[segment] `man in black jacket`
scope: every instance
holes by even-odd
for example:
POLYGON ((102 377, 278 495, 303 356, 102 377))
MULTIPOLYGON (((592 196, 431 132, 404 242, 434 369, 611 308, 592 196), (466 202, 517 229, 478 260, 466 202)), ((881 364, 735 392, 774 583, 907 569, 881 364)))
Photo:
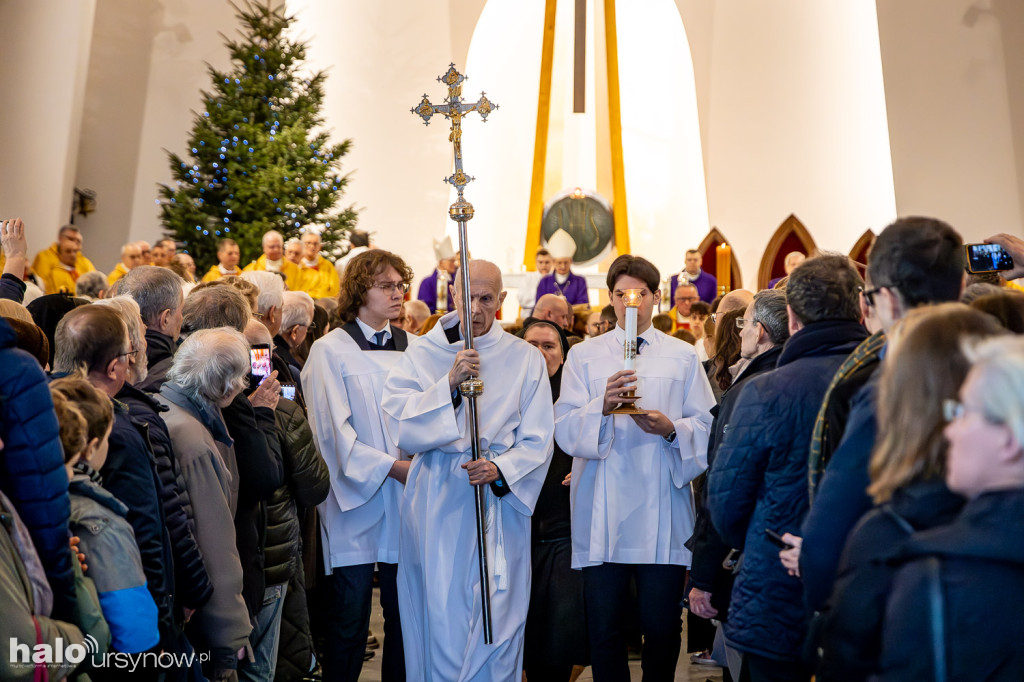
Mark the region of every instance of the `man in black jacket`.
POLYGON ((141 316, 146 326, 146 362, 149 376, 137 387, 149 391, 158 391, 164 380, 164 376, 172 363, 182 325, 183 294, 182 290, 183 280, 170 269, 152 266, 137 266, 116 283, 118 293, 130 296, 139 304, 141 316))
MULTIPOLYGON (((741 326, 741 357, 749 362, 730 387, 725 391, 719 404, 711 409, 714 417, 708 448, 708 471, 713 467, 718 446, 728 428, 740 389, 749 379, 774 369, 789 334, 786 298, 783 290, 766 289, 757 293, 738 322, 741 326)), ((733 547, 723 541, 711 523, 706 506, 706 486, 698 511, 692 543, 693 559, 689 576, 691 588, 688 597, 691 612, 703 618, 725 621, 729 604, 733 580, 732 572, 723 568, 723 563, 733 547)), ((738 678, 738 667, 733 676, 738 678)))
MULTIPOLYGON (((108 458, 101 471, 105 488, 128 507, 127 519, 132 526, 140 553, 148 587, 158 608, 162 638, 173 628, 172 599, 174 589, 173 560, 170 538, 162 505, 162 486, 155 469, 154 458, 147 441, 145 427, 131 419, 126 405, 114 399, 114 422, 109 440, 108 458)), ((113 399, 125 385, 130 356, 137 351, 130 347, 127 329, 116 311, 108 307, 89 305, 76 308, 67 314, 56 327, 54 373, 72 373, 85 366, 89 382, 113 399)))
MULTIPOLYGON (((811 508, 799 534, 803 540, 792 540, 800 546, 800 570, 807 605, 813 611, 821 608, 831 593, 840 557, 850 531, 873 504, 866 492, 869 482, 868 465, 876 434, 875 411, 879 373, 876 369, 853 398, 842 438, 826 467, 811 508)), ((863 297, 873 309, 884 332, 888 332, 909 310, 922 305, 957 300, 963 287, 965 258, 960 235, 946 223, 931 218, 911 217, 898 220, 884 229, 872 248, 863 297)))
POLYGON ((708 507, 715 527, 725 542, 744 549, 743 560, 735 581, 725 634, 728 644, 743 653, 743 674, 753 680, 807 680, 811 676, 799 660, 807 625, 801 583, 780 565, 777 547, 769 541, 766 531, 781 533, 797 530, 808 509, 807 454, 815 417, 832 376, 845 357, 868 335, 861 323, 858 298, 861 279, 845 256, 825 255, 807 260, 792 272, 786 289, 790 336, 774 370, 744 382, 709 477, 708 507))

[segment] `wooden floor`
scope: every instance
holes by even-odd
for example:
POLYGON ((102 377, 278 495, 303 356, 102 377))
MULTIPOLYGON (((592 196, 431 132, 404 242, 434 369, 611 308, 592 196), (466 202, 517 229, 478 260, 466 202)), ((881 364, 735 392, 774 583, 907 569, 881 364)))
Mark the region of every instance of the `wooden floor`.
MULTIPOLYGON (((718 667, 690 664, 689 655, 683 651, 680 656, 675 678, 679 682, 703 682, 708 679, 717 682, 722 681, 722 670, 718 667)), ((365 663, 361 674, 359 678, 360 682, 381 682, 381 652, 379 648, 373 659, 365 663)), ((383 645, 383 618, 379 603, 379 592, 375 588, 371 616, 371 630, 383 645)), ((641 681, 642 675, 639 661, 632 661, 630 664, 631 680, 641 681)), ((590 668, 586 668, 576 682, 590 682, 592 678, 590 668)), ((683 647, 685 651, 685 620, 684 618, 683 647)))

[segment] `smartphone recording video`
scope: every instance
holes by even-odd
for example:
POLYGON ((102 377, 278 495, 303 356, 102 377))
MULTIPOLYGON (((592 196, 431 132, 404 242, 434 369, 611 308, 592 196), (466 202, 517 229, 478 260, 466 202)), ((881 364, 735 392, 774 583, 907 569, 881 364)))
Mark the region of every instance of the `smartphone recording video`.
POLYGON ((289 400, 295 401, 296 389, 295 384, 287 383, 282 383, 280 392, 281 396, 289 400))
POLYGON ((970 274, 1005 271, 1013 269, 1014 265, 1012 257, 999 244, 985 244, 980 243, 965 245, 967 260, 967 269, 970 274))
POLYGON ((268 344, 254 344, 250 350, 251 374, 261 383, 272 373, 272 363, 270 347, 268 344))

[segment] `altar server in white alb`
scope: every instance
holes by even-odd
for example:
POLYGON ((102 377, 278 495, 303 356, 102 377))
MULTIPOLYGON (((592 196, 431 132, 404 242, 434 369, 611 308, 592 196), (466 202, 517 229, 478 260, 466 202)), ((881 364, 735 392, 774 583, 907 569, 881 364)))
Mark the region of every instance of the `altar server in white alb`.
POLYGON ((630 579, 635 577, 644 642, 643 655, 644 680, 672 680, 680 649, 681 611, 686 568, 692 557, 684 545, 694 531, 694 509, 689 482, 706 469, 706 454, 714 397, 693 347, 651 327, 652 308, 660 297, 658 269, 644 258, 623 254, 612 263, 606 279, 618 322, 614 330, 573 347, 564 366, 560 398, 555 406, 556 441, 573 459, 571 482, 572 567, 582 569, 593 672, 595 681, 629 679, 623 624, 628 623, 626 608, 630 579), (635 372, 623 370, 625 307, 622 294, 629 289, 643 290, 637 317, 638 347, 635 372), (644 415, 614 415, 609 412, 624 401, 620 394, 635 386, 644 415))
POLYGON ((326 655, 323 664, 325 681, 357 681, 362 667, 369 625, 374 565, 378 565, 384 624, 382 681, 394 682, 406 679, 396 583, 399 554, 399 505, 410 461, 389 436, 380 406, 385 378, 409 344, 405 331, 390 325, 388 320, 397 318, 413 273, 399 256, 383 250, 371 250, 357 255, 348 263, 341 284, 338 313, 345 324, 314 343, 302 373, 311 426, 320 451, 330 470, 331 492, 319 509, 326 571, 326 655))
POLYGON ((385 384, 383 405, 391 432, 402 450, 415 453, 403 499, 398 584, 407 667, 411 677, 437 682, 476 680, 521 682, 525 623, 530 595, 530 517, 543 484, 552 453, 553 415, 545 362, 539 350, 501 328, 494 320, 505 296, 499 269, 492 263, 476 260, 468 264, 472 310, 471 328, 476 350, 463 350, 462 279, 456 279, 455 312, 445 315, 431 331, 412 345, 393 368, 385 384), (473 486, 486 486, 486 531, 493 627, 493 645, 483 643, 473 486), (468 377, 479 377, 484 383, 484 394, 476 398, 482 459, 472 462, 466 403, 458 393, 458 385, 468 377))

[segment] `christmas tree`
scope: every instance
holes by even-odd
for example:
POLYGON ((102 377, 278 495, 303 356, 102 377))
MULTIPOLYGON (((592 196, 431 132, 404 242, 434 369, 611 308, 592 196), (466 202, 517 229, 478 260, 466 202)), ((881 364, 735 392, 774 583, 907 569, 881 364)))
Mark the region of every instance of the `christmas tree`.
POLYGON ((322 127, 323 71, 305 77, 300 70, 305 54, 305 44, 290 40, 284 35, 293 18, 268 4, 248 3, 235 7, 242 26, 240 40, 225 40, 233 62, 229 73, 207 67, 213 83, 212 92, 202 91, 206 110, 195 115, 190 141, 190 154, 183 156, 168 152, 174 183, 160 186, 162 220, 168 236, 185 245, 201 272, 216 263, 216 244, 227 236, 239 243, 243 266, 260 256, 262 234, 275 228, 288 240, 311 228, 321 232, 324 255, 334 260, 346 250, 345 236, 358 217, 353 207, 337 208, 348 178, 340 173, 340 161, 350 148, 351 140, 332 145, 322 127))

